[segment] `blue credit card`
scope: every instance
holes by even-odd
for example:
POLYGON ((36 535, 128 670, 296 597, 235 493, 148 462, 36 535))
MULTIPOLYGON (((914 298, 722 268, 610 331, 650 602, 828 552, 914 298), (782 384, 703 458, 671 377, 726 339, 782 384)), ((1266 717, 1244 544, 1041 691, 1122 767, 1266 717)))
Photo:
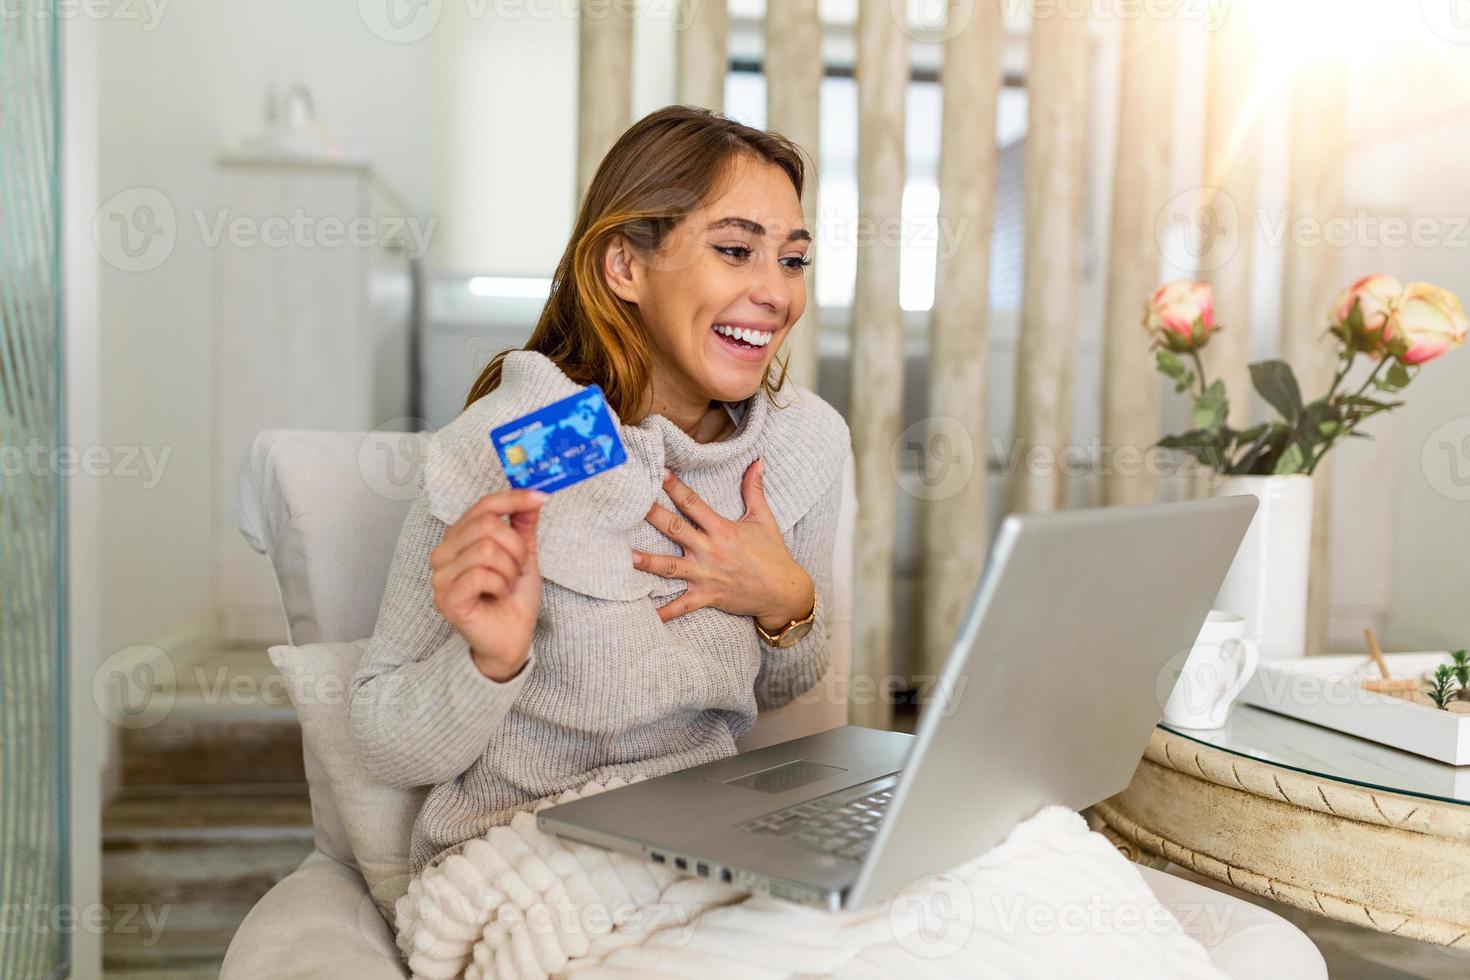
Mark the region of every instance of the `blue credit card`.
POLYGON ((570 396, 492 430, 490 438, 512 487, 550 492, 566 488, 627 461, 626 452, 600 387, 594 384, 570 396))

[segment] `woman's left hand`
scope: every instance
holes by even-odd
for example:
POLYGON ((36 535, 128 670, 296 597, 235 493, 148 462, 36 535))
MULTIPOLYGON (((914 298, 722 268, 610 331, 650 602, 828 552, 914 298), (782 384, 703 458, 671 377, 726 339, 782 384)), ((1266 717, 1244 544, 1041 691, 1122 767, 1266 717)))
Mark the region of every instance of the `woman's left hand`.
POLYGON ((633 562, 636 568, 667 578, 679 578, 690 582, 686 591, 657 610, 663 622, 709 605, 731 614, 752 616, 767 632, 775 632, 793 620, 804 618, 813 610, 814 588, 809 573, 791 557, 763 494, 763 460, 757 459, 744 473, 741 490, 747 513, 736 522, 722 517, 673 474, 665 470, 664 487, 681 512, 676 514, 655 502, 646 518, 654 527, 683 548, 683 556, 652 554, 633 549, 633 562))

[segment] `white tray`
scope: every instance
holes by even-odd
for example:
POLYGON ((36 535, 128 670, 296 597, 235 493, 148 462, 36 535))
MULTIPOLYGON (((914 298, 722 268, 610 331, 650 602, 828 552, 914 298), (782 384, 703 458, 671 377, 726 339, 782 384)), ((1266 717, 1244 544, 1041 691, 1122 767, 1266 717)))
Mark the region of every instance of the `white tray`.
MULTIPOLYGON (((1458 766, 1470 765, 1470 714, 1455 714, 1361 688, 1359 681, 1381 676, 1369 656, 1319 656, 1287 661, 1263 661, 1240 697, 1245 703, 1458 766)), ((1393 677, 1415 677, 1450 659, 1446 652, 1420 652, 1386 656, 1393 677)))

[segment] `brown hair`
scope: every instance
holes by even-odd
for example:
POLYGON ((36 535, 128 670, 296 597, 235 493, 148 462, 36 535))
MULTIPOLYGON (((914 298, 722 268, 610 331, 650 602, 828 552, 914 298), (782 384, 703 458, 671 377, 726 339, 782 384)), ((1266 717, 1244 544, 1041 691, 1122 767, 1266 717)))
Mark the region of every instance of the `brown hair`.
MULTIPOLYGON (((610 291, 602 271, 605 248, 620 233, 638 250, 649 255, 662 244, 670 231, 705 199, 725 173, 728 164, 741 155, 780 166, 790 178, 800 199, 805 171, 801 149, 777 133, 755 129, 703 108, 675 104, 648 114, 621 135, 601 161, 583 199, 571 238, 556 268, 549 298, 524 349, 543 353, 577 384, 599 383, 621 422, 635 424, 650 377, 651 353, 634 306, 610 291)), ((465 409, 499 385, 505 350, 491 359, 468 392, 465 409)), ((772 383, 772 364, 761 382, 768 395, 780 390, 786 379, 787 359, 777 357, 781 375, 772 383)))

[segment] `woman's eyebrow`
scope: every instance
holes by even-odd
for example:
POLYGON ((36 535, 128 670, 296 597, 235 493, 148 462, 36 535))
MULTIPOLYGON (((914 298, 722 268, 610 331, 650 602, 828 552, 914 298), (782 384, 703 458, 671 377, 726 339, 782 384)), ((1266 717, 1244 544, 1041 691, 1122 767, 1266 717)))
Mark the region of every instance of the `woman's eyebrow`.
MULTIPOLYGON (((759 236, 765 236, 766 228, 761 224, 750 219, 736 216, 729 216, 711 223, 707 226, 707 230, 712 231, 718 228, 728 226, 737 226, 759 236)), ((812 237, 809 231, 804 228, 798 228, 791 231, 787 236, 786 241, 793 241, 800 240, 811 241, 812 237)))

